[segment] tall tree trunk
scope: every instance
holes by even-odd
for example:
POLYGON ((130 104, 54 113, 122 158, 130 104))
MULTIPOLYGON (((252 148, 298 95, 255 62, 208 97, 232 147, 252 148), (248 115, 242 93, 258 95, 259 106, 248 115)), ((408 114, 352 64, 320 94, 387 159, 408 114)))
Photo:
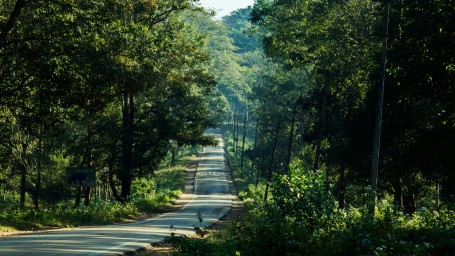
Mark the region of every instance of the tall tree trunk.
POLYGON ((35 210, 39 210, 39 201, 41 186, 42 159, 43 151, 42 143, 43 137, 42 139, 43 133, 43 128, 41 124, 40 127, 38 143, 38 152, 37 171, 37 178, 35 186, 34 201, 34 206, 35 210))
POLYGON ((122 202, 122 198, 119 195, 115 184, 113 174, 114 176, 112 169, 112 164, 109 164, 108 171, 108 178, 110 189, 111 187, 112 194, 114 197, 118 202, 122 202))
POLYGON ((22 143, 21 145, 22 149, 21 156, 21 162, 19 166, 21 174, 20 193, 20 208, 25 208, 26 194, 26 179, 27 175, 26 156, 28 144, 26 143, 22 143))
POLYGON ((403 200, 404 212, 411 215, 412 214, 416 211, 416 208, 415 193, 411 190, 409 188, 407 192, 403 194, 403 200))
POLYGON ((291 126, 289 138, 287 154, 286 163, 286 168, 289 173, 292 150, 294 135, 294 130, 296 116, 296 112, 297 102, 296 102, 293 107, 292 118, 291 122, 291 126))
POLYGON ((235 154, 236 150, 236 115, 234 114, 232 115, 233 123, 232 137, 233 139, 233 149, 232 149, 235 154))
POLYGON ((20 186, 21 184, 20 191, 20 208, 25 208, 26 190, 26 167, 21 164, 20 168, 21 170, 21 181, 20 186))
POLYGON ((77 187, 77 192, 75 202, 75 207, 79 207, 81 202, 81 198, 83 190, 83 187, 77 187))
POLYGON ((232 117, 231 120, 232 118, 232 133, 234 144, 235 146, 235 137, 236 125, 235 127, 236 123, 236 117, 235 106, 233 102, 232 104, 232 109, 231 113, 232 117))
MULTIPOLYGON (((89 119, 89 123, 86 128, 87 128, 87 131, 86 146, 84 149, 84 153, 82 161, 79 166, 82 168, 85 167, 89 168, 92 164, 92 146, 93 128, 91 123, 90 114, 89 112, 87 115, 89 119)), ((90 206, 91 189, 90 187, 86 187, 84 197, 84 205, 86 206, 90 206)), ((83 187, 79 187, 77 191, 75 203, 75 207, 79 207, 81 202, 82 192, 84 191, 83 187)))
POLYGON ((257 169, 256 178, 255 187, 257 187, 261 173, 262 165, 263 167, 264 157, 264 153, 263 149, 264 139, 262 133, 260 136, 260 155, 258 161, 259 161, 257 169))
POLYGON ((380 62, 380 80, 378 88, 378 92, 376 110, 376 116, 374 137, 373 146, 373 152, 371 174, 371 186, 374 193, 374 197, 371 204, 370 213, 374 216, 377 194, 378 172, 379 164, 380 142, 381 138, 382 120, 385 80, 387 47, 388 37, 389 11, 390 7, 390 2, 385 0, 384 7, 383 28, 382 45, 380 62))
MULTIPOLYGON (((87 145, 85 161, 85 166, 89 168, 92 166, 92 145, 93 131, 93 127, 91 121, 90 114, 89 116, 90 120, 87 129, 87 145)), ((85 206, 89 206, 90 205, 91 193, 91 187, 87 187, 85 191, 85 206)))
POLYGON ((91 194, 92 192, 91 187, 86 187, 85 194, 85 206, 90 206, 91 194))
POLYGON ((339 168, 339 172, 338 191, 338 208, 340 209, 344 209, 345 207, 346 188, 346 179, 345 175, 346 173, 346 169, 342 166, 340 166, 339 168))
POLYGON ((401 179, 397 178, 395 178, 392 182, 392 186, 394 190, 394 203, 401 211, 403 208, 403 190, 402 183, 401 179))
POLYGON ((6 206, 6 189, 7 187, 6 180, 2 183, 3 185, 3 189, 2 200, 3 204, 2 204, 5 208, 6 206))
POLYGON ((321 152, 321 146, 324 135, 326 118, 326 107, 327 101, 326 90, 324 89, 322 102, 321 109, 321 117, 319 135, 318 135, 316 152, 315 157, 313 169, 315 171, 319 169, 319 164, 321 152))
POLYGON ((236 118, 236 130, 235 145, 235 156, 237 160, 238 154, 238 149, 239 133, 239 121, 238 119, 240 118, 236 118))
POLYGON ((171 166, 175 166, 176 165, 176 161, 179 150, 178 146, 175 146, 171 151, 171 166))
POLYGON ((438 212, 440 208, 440 183, 438 180, 436 183, 436 189, 435 204, 435 208, 438 212))
POLYGON ((280 128, 281 128, 282 116, 280 115, 277 127, 275 132, 275 136, 274 145, 272 151, 271 163, 269 169, 266 182, 266 186, 264 194, 264 199, 265 203, 267 201, 269 185, 270 181, 272 177, 274 164, 276 152, 276 150, 278 139, 280 128))
POLYGON ((453 175, 449 176, 444 177, 444 178, 441 185, 441 200, 446 203, 451 203, 455 202, 455 176, 453 175))
POLYGON ((241 167, 239 168, 243 169, 244 161, 244 149, 245 143, 246 129, 246 125, 247 119, 245 116, 243 126, 243 133, 242 144, 241 161, 241 167))
POLYGON ((253 154, 252 159, 251 173, 251 177, 254 177, 254 170, 256 159, 257 142, 258 125, 258 121, 256 124, 256 125, 254 137, 254 142, 252 154, 253 154))
POLYGON ((121 197, 123 203, 129 201, 131 191, 131 187, 133 166, 133 147, 134 125, 135 109, 134 100, 134 95, 130 92, 124 95, 123 100, 123 121, 122 125, 123 130, 122 147, 122 170, 120 174, 120 178, 122 186, 121 193, 121 197))

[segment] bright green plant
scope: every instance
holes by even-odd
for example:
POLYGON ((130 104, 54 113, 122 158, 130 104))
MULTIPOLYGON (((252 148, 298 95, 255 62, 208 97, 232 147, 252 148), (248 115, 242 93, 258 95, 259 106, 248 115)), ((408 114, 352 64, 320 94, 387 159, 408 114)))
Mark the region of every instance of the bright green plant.
POLYGON ((287 216, 296 218, 297 221, 303 221, 309 228, 314 229, 326 224, 333 214, 335 210, 335 204, 332 193, 332 189, 325 179, 325 173, 322 171, 308 171, 301 167, 301 164, 297 163, 291 166, 289 175, 277 175, 272 185, 272 192, 275 203, 282 212, 287 216))

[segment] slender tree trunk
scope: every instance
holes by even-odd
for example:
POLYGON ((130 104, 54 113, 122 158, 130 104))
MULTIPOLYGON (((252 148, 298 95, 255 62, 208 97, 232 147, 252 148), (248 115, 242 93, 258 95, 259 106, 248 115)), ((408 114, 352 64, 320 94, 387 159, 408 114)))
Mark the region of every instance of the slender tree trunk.
POLYGON ((238 149, 239 133, 239 121, 238 119, 240 118, 236 118, 236 130, 235 145, 235 156, 237 160, 238 154, 238 149))
POLYGON ((234 144, 235 146, 235 139, 236 135, 235 137, 236 125, 235 127, 236 123, 236 117, 235 106, 233 102, 232 104, 232 109, 231 114, 232 116, 231 120, 232 118, 232 133, 234 144))
POLYGON ((178 146, 175 146, 171 151, 171 166, 175 166, 178 153, 179 149, 178 146))
POLYGON ((243 132, 242 145, 241 162, 241 167, 239 168, 243 169, 244 161, 244 148, 245 144, 246 128, 246 124, 247 120, 245 116, 243 126, 243 132))
POLYGON ((20 208, 25 208, 26 194, 26 179, 27 175, 26 156, 28 144, 26 143, 22 143, 21 145, 22 149, 21 158, 20 168, 21 174, 21 178, 20 197, 20 208))
POLYGON ((397 178, 395 178, 392 182, 392 186, 394 190, 394 203, 401 211, 403 208, 403 190, 402 183, 401 179, 397 178))
MULTIPOLYGON (((89 168, 92 166, 92 147, 93 131, 93 127, 90 118, 90 121, 87 128, 87 146, 85 160, 85 166, 89 168)), ((91 187, 87 187, 85 191, 85 206, 89 206, 90 205, 91 193, 92 192, 91 187)))
POLYGON ((403 200, 404 212, 408 214, 412 214, 416 211, 416 207, 415 194, 413 191, 407 191, 407 193, 404 193, 403 200))
POLYGON ((251 177, 254 177, 254 170, 256 159, 257 142, 258 125, 258 121, 256 124, 256 125, 254 137, 254 142, 252 154, 253 154, 252 159, 251 173, 251 177))
POLYGON ((346 180, 345 176, 346 170, 342 165, 339 169, 339 173, 338 190, 338 208, 340 209, 344 209, 345 207, 346 188, 346 180))
POLYGON ((376 109, 376 116, 374 137, 373 146, 373 152, 371 174, 371 186, 374 193, 374 197, 371 205, 370 212, 374 217, 376 201, 377 194, 378 172, 379 162, 380 146, 382 123, 383 103, 385 82, 386 62, 387 45, 388 37, 389 12, 390 6, 390 2, 386 1, 384 5, 383 30, 382 45, 380 62, 380 82, 378 88, 378 93, 376 109))
POLYGON ((122 150, 122 171, 120 175, 121 185, 122 183, 121 196, 122 202, 126 202, 129 201, 131 190, 132 175, 133 165, 133 147, 134 125, 135 109, 134 100, 134 95, 130 92, 125 94, 123 100, 123 121, 122 125, 123 127, 122 150))
POLYGON ((236 115, 234 114, 232 115, 233 125, 232 135, 233 141, 233 149, 232 149, 235 154, 236 150, 236 115))
POLYGON ((264 159, 264 154, 263 149, 264 139, 262 133, 260 136, 260 154, 259 159, 261 159, 257 161, 259 161, 256 174, 256 178, 255 187, 257 187, 261 173, 261 169, 263 165, 264 159))
POLYGON ((455 202, 455 176, 453 177, 452 178, 453 174, 452 176, 448 176, 444 177, 444 178, 441 185, 441 198, 443 202, 447 203, 451 203, 455 202))
POLYGON ((296 112, 297 103, 295 103, 293 107, 292 117, 291 124, 290 134, 289 138, 287 154, 286 163, 286 168, 289 173, 291 158, 292 150, 294 135, 294 130, 296 115, 297 110, 296 112))
POLYGON ((267 177, 266 186, 264 195, 264 199, 265 203, 267 201, 269 185, 270 181, 272 177, 273 171, 274 162, 275 160, 276 150, 278 139, 279 132, 281 127, 282 117, 281 115, 280 115, 277 127, 275 133, 275 139, 273 148, 272 153, 271 162, 267 177))
POLYGON ((75 202, 75 207, 79 207, 81 202, 81 198, 83 190, 83 187, 77 187, 77 192, 75 202))
POLYGON ((231 121, 230 118, 230 113, 228 112, 226 112, 226 126, 225 126, 227 130, 229 126, 231 121))
POLYGON ((37 171, 37 178, 35 187, 34 202, 34 206, 35 210, 39 210, 39 200, 41 187, 41 183, 42 161, 43 149, 42 144, 43 128, 41 125, 40 128, 38 143, 38 152, 37 171))
POLYGON ((21 209, 25 208, 26 188, 26 171, 24 166, 21 166, 21 180, 20 197, 20 207, 21 209))
MULTIPOLYGON (((82 168, 84 167, 88 168, 91 167, 92 163, 92 147, 93 129, 90 118, 90 113, 87 114, 87 115, 89 119, 89 123, 86 128, 87 128, 87 145, 84 150, 84 153, 82 161, 79 166, 82 168)), ((91 187, 87 187, 85 188, 84 199, 84 203, 85 207, 90 205, 91 193, 91 187)), ((79 187, 77 191, 75 203, 75 206, 78 207, 80 206, 82 194, 84 191, 83 187, 79 187)))
POLYGON ((300 120, 300 132, 301 142, 303 146, 305 144, 304 133, 304 122, 305 118, 304 113, 305 111, 302 107, 302 114, 299 116, 300 120))
POLYGON ((326 118, 326 110, 327 98, 326 93, 324 88, 324 90, 321 109, 321 121, 319 133, 317 141, 317 145, 314 163, 313 169, 315 171, 319 169, 319 164, 321 152, 321 146, 324 135, 326 118))
POLYGON ((113 172, 110 164, 109 168, 109 172, 108 177, 109 183, 110 189, 111 187, 112 194, 114 197, 118 202, 122 202, 122 198, 119 195, 114 181, 113 172))
POLYGON ((3 201, 3 206, 6 207, 6 186, 7 188, 6 179, 3 183, 3 193, 2 197, 3 201))
POLYGON ((90 205, 91 195, 92 192, 91 187, 86 187, 85 194, 85 206, 89 206, 90 205))

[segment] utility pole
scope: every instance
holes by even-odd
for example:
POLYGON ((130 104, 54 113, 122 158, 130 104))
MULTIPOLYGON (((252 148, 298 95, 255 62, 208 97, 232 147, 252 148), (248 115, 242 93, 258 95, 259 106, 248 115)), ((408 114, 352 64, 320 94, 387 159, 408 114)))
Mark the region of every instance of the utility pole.
POLYGON ((374 215, 374 209, 376 204, 377 194, 378 172, 379 160, 380 146, 382 123, 382 119, 383 109, 385 80, 386 64, 386 60, 388 37, 389 13, 390 9, 390 0, 385 0, 384 4, 383 23, 382 47, 381 51, 380 64, 380 82, 378 88, 378 93, 376 109, 376 116, 374 137, 373 148, 372 169, 371 176, 371 186, 374 192, 374 197, 372 207, 370 210, 370 214, 374 215))

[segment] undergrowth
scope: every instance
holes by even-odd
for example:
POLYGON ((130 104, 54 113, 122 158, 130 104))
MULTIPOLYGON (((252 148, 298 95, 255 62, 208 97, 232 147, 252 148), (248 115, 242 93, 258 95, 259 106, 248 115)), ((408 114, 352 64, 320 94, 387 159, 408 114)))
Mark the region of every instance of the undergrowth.
POLYGON ((185 164, 189 161, 189 157, 187 161, 183 161, 180 166, 163 168, 155 172, 153 176, 149 178, 141 178, 133 181, 131 199, 129 203, 121 204, 112 199, 107 201, 96 199, 92 201, 89 207, 83 206, 75 207, 73 202, 62 202, 49 207, 43 207, 38 210, 33 209, 31 206, 21 209, 14 205, 10 207, 6 207, 0 208, 0 230, 36 230, 48 228, 52 228, 71 227, 85 225, 96 225, 116 223, 128 218, 136 217, 140 215, 161 212, 175 200, 182 192, 184 188, 185 172, 185 164))
MULTIPOLYGON (((455 205, 447 204, 437 211, 424 208, 418 210, 412 215, 406 214, 396 208, 389 196, 377 202, 374 216, 369 212, 370 206, 366 202, 343 209, 338 209, 333 192, 334 186, 325 179, 323 172, 306 170, 301 163, 294 163, 289 175, 276 175, 271 183, 272 197, 265 203, 263 199, 265 185, 262 181, 256 186, 253 179, 245 176, 245 171, 239 169, 234 154, 230 153, 228 158, 236 178, 240 198, 244 201, 244 213, 242 219, 235 222, 225 231, 217 232, 205 239, 173 238, 173 242, 181 255, 259 255, 263 256, 286 255, 420 255, 455 255, 455 205)), ((358 202, 363 202, 362 198, 368 195, 370 189, 359 187, 351 189, 362 193, 353 193, 352 197, 358 197, 358 202)))

